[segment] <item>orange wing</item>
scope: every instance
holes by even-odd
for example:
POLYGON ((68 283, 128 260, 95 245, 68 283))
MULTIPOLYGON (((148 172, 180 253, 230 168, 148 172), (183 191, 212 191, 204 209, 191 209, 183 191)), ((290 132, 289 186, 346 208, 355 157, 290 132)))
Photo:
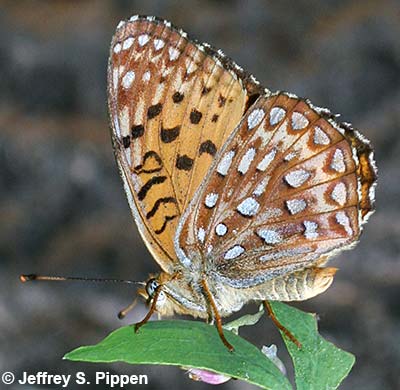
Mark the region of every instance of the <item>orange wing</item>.
POLYGON ((120 23, 112 40, 108 71, 108 99, 113 142, 117 162, 131 209, 143 239, 156 260, 165 271, 170 272, 176 259, 173 240, 179 218, 204 178, 216 154, 242 117, 246 108, 260 92, 261 88, 253 78, 247 75, 234 63, 206 44, 200 45, 188 39, 185 33, 172 27, 170 23, 151 17, 134 16, 128 21, 120 23))
POLYGON ((374 187, 376 180, 376 171, 369 142, 348 125, 338 124, 327 110, 318 108, 306 101, 284 92, 258 98, 229 138, 214 164, 197 197, 189 207, 178 228, 176 247, 182 263, 189 264, 189 259, 204 258, 209 271, 233 287, 248 287, 301 268, 308 267, 355 243, 359 236, 363 225, 373 210, 374 187))

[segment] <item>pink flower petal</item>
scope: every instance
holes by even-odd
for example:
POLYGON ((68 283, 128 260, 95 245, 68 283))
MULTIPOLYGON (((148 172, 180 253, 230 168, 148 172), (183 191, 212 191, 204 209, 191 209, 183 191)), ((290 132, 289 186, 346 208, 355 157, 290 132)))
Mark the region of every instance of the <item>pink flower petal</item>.
POLYGON ((231 379, 231 377, 226 376, 222 374, 219 374, 214 372, 198 369, 189 369, 188 372, 189 378, 196 381, 201 381, 209 384, 216 385, 224 383, 231 379))

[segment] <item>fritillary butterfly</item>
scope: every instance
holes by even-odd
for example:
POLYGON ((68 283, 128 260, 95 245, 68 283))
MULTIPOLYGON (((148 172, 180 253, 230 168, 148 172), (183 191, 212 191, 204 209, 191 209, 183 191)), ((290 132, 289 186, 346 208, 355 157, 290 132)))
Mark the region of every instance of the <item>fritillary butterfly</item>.
POLYGON ((265 90, 257 80, 224 55, 222 51, 189 39, 186 33, 173 27, 169 22, 152 17, 135 16, 120 23, 112 40, 108 71, 108 99, 114 151, 131 210, 145 243, 163 271, 156 277, 149 279, 141 294, 151 302, 151 311, 139 325, 147 321, 154 310, 162 315, 187 314, 202 318, 214 318, 223 341, 230 348, 221 330, 221 319, 241 309, 246 302, 274 300, 285 301, 304 300, 324 292, 332 283, 336 268, 323 267, 331 256, 354 245, 373 209, 376 169, 369 141, 347 123, 339 123, 330 112, 292 94, 265 90))

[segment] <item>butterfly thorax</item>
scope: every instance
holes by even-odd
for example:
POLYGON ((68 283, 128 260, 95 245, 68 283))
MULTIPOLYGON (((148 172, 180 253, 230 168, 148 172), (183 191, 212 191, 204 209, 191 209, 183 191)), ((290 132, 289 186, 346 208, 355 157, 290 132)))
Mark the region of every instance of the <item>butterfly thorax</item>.
POLYGON ((209 304, 205 298, 204 289, 202 282, 205 281, 210 291, 221 316, 226 317, 239 310, 250 300, 246 291, 247 289, 241 291, 236 289, 223 286, 219 283, 216 274, 211 270, 187 268, 183 267, 172 276, 162 272, 157 279, 162 286, 162 293, 157 303, 157 312, 162 316, 171 316, 175 314, 189 315, 200 318, 208 318, 210 311, 209 304))
POLYGON ((202 293, 200 273, 192 272, 182 267, 182 269, 177 269, 175 273, 172 275, 165 273, 161 273, 157 279, 162 288, 161 300, 157 300, 157 312, 162 316, 171 316, 175 314, 191 315, 195 317, 203 318, 207 318, 207 304, 202 293))

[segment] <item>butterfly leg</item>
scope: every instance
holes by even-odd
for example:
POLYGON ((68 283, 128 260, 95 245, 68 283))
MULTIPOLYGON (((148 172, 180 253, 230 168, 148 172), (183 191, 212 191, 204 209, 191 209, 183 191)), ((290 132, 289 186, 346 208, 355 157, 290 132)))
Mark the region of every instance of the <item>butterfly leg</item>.
POLYGON ((219 314, 214 300, 206 282, 203 278, 200 284, 202 284, 203 292, 205 298, 211 308, 212 312, 212 313, 209 314, 212 315, 215 320, 215 324, 219 335, 223 344, 227 347, 230 352, 234 352, 234 347, 229 343, 225 337, 222 326, 222 320, 220 314, 219 314))
POLYGON ((134 325, 135 333, 137 333, 140 327, 147 323, 148 321, 156 310, 156 306, 158 298, 161 292, 162 286, 163 285, 158 285, 155 290, 154 295, 150 309, 145 317, 139 322, 134 325))
POLYGON ((283 326, 276 317, 269 302, 266 300, 264 300, 263 303, 265 309, 268 313, 269 316, 277 328, 290 340, 299 348, 303 347, 302 346, 301 344, 290 331, 283 326))

